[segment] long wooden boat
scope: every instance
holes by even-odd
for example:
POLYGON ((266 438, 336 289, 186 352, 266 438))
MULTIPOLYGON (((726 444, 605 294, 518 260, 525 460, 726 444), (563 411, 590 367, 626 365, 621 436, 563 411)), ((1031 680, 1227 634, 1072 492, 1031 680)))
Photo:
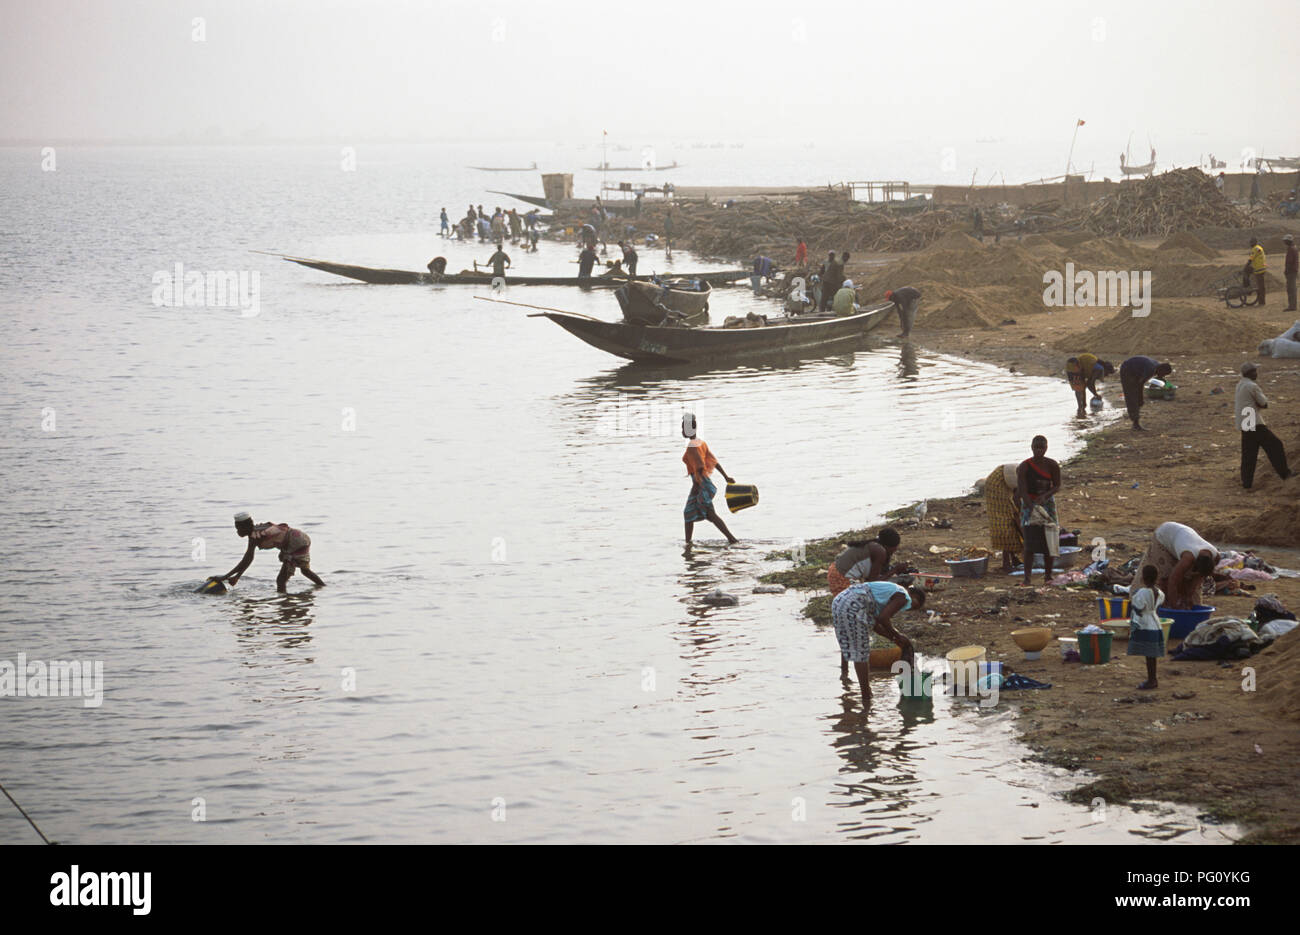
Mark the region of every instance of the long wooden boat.
POLYGON ((543 208, 549 209, 553 207, 548 198, 494 190, 487 190, 491 193, 500 194, 543 208))
POLYGON ((537 165, 535 162, 529 167, 496 167, 468 166, 467 168, 480 171, 497 172, 524 172, 537 170, 537 165))
MULTIPOLYGON (((494 278, 490 272, 465 272, 438 276, 425 272, 365 267, 299 257, 281 256, 287 261, 306 267, 371 284, 411 284, 492 285, 494 278)), ((585 279, 574 277, 516 276, 507 274, 504 278, 504 285, 617 287, 627 282, 626 273, 606 274, 585 279)), ((746 269, 730 271, 674 274, 675 278, 701 280, 711 285, 720 285, 747 279, 750 273, 746 269)), ((637 276, 638 281, 650 280, 650 276, 637 276)))
POLYGON ((883 303, 846 317, 806 316, 780 320, 761 327, 745 328, 650 326, 604 321, 580 314, 552 311, 534 313, 528 317, 545 317, 588 344, 613 355, 640 363, 657 364, 707 364, 740 358, 811 352, 858 341, 882 322, 895 307, 893 303, 883 303))
POLYGON ((711 287, 706 281, 676 279, 653 282, 636 281, 619 287, 614 292, 624 315, 624 321, 631 324, 654 325, 673 323, 691 326, 702 324, 707 321, 711 287))

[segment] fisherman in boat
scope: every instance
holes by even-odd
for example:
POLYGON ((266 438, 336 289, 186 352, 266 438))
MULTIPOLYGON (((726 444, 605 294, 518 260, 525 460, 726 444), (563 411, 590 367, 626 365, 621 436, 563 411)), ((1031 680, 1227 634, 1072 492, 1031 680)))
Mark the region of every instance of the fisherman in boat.
POLYGON ((738 542, 714 509, 712 502, 717 490, 710 478, 715 470, 722 474, 728 484, 735 483, 722 467, 705 442, 697 437, 697 425, 694 413, 683 413, 682 424, 682 435, 689 440, 682 459, 692 480, 692 487, 683 512, 685 523, 685 539, 687 547, 691 546, 694 523, 706 520, 712 522, 727 538, 730 545, 738 542))
POLYGON ((301 570, 306 577, 319 587, 325 586, 325 582, 310 569, 310 538, 304 533, 285 524, 264 523, 255 525, 247 512, 239 512, 234 516, 236 533, 242 538, 248 538, 248 545, 244 556, 233 570, 221 578, 233 587, 251 564, 258 549, 280 549, 281 570, 277 578, 277 590, 282 593, 287 592, 287 582, 297 570, 301 570))
POLYGON ((626 268, 629 281, 636 280, 636 270, 638 259, 638 255, 633 245, 629 242, 619 241, 618 246, 622 249, 623 261, 626 268))
POLYGON ((836 317, 846 317, 857 313, 860 309, 856 302, 856 293, 854 284, 851 279, 846 279, 843 285, 836 293, 832 300, 832 310, 836 317))
POLYGON ((491 265, 493 270, 492 274, 494 281, 499 278, 504 280, 506 268, 511 265, 510 257, 504 252, 502 242, 496 243, 496 251, 489 259, 485 265, 491 265))

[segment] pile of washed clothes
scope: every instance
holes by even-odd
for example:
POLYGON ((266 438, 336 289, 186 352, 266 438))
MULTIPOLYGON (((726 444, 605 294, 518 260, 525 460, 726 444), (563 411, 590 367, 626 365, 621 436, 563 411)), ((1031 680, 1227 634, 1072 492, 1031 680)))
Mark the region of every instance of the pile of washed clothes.
POLYGON ((1184 638, 1177 652, 1169 656, 1172 661, 1216 660, 1231 660, 1248 658, 1271 644, 1274 640, 1299 626, 1294 613, 1290 612, 1275 595, 1266 595, 1257 600, 1250 620, 1233 617, 1213 617, 1200 624, 1184 638))

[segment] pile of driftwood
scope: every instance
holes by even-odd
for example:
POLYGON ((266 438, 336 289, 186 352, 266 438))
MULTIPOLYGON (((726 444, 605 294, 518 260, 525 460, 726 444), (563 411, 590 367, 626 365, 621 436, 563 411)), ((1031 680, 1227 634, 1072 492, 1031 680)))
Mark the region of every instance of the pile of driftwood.
POLYGON ((1216 188, 1211 178, 1197 168, 1172 171, 1135 182, 1125 183, 1119 190, 1069 214, 1071 224, 1098 234, 1134 238, 1153 235, 1164 236, 1177 232, 1206 227, 1242 229, 1251 225, 1250 218, 1231 204, 1216 188))

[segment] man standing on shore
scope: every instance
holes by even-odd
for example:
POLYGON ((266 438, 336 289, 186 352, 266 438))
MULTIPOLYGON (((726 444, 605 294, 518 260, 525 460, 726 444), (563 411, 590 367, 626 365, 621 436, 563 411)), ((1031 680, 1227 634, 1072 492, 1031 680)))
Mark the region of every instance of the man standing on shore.
POLYGON ((921 296, 921 292, 913 287, 906 286, 896 290, 887 290, 884 298, 895 303, 898 312, 901 329, 901 336, 905 338, 909 337, 914 323, 921 296))
POLYGON ((1282 238, 1286 246, 1285 263, 1284 270, 1288 303, 1285 311, 1297 312, 1297 276, 1300 271, 1300 256, 1295 245, 1293 235, 1287 234, 1282 238))
POLYGON ((1266 288, 1265 284, 1266 256, 1263 248, 1256 238, 1252 237, 1250 241, 1251 250, 1250 255, 1250 269, 1253 276, 1257 293, 1256 305, 1261 307, 1265 305, 1266 288))
POLYGON ((1140 423, 1140 410, 1143 405, 1145 384, 1153 377, 1166 377, 1173 371, 1172 364, 1159 362, 1152 358, 1144 356, 1135 356, 1129 358, 1122 363, 1119 370, 1122 389, 1128 415, 1136 431, 1144 431, 1140 423))
POLYGON ((1252 489, 1259 448, 1263 448, 1278 476, 1284 480, 1292 476, 1293 472, 1289 469, 1283 443, 1264 424, 1262 410, 1268 407, 1268 400, 1257 385, 1258 371, 1256 364, 1247 362, 1241 365, 1242 378, 1236 388, 1234 409, 1236 425, 1241 430, 1241 452, 1240 473, 1242 485, 1247 490, 1252 489))

